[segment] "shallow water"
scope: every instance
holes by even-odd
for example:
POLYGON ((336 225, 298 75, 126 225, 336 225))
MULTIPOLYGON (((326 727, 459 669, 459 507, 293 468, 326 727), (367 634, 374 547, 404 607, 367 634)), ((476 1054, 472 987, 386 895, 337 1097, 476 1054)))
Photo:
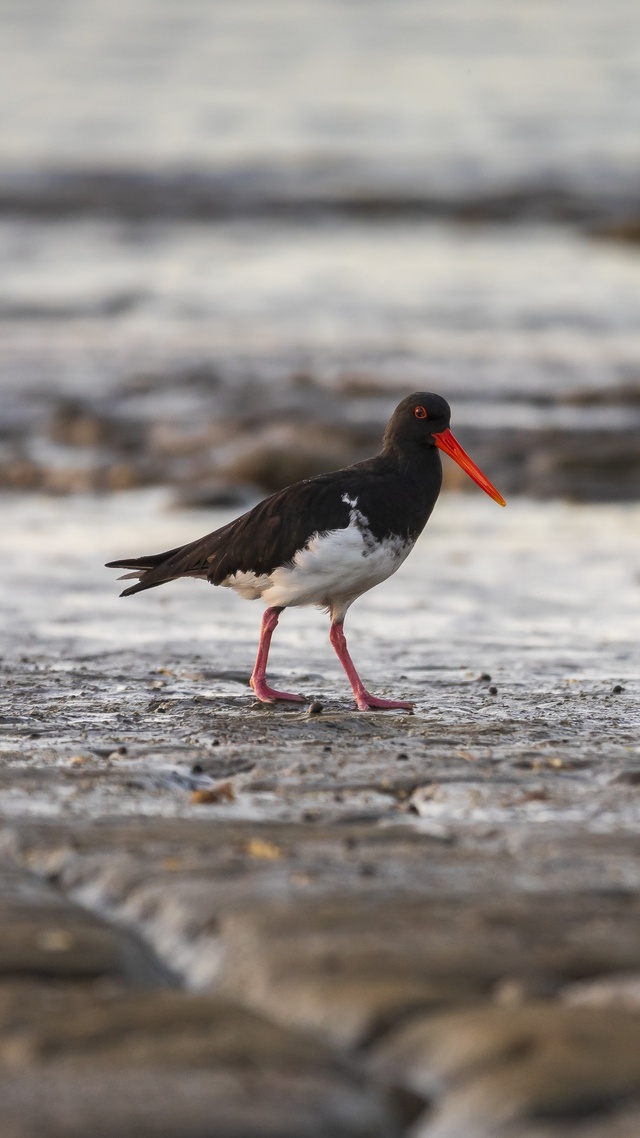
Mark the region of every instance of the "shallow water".
POLYGON ((294 194, 372 190, 479 190, 497 185, 558 183, 607 194, 632 186, 639 172, 637 138, 640 131, 639 9, 633 0, 579 3, 531 0, 515 5, 503 1, 379 0, 365 4, 331 0, 236 0, 232 5, 220 0, 100 0, 89 7, 80 0, 2 0, 0 62, 8 107, 1 146, 5 171, 76 168, 197 169, 231 173, 239 188, 281 185, 294 194))
POLYGON ((636 498, 639 491, 640 257, 636 244, 601 240, 603 227, 637 217, 640 11, 634 3, 521 3, 376 3, 194 0, 79 3, 0 0, 0 59, 9 103, 0 144, 0 485, 57 492, 165 483, 200 490, 211 482, 250 483, 253 492, 371 454, 395 401, 412 389, 434 388, 453 402, 455 423, 509 491, 604 500, 636 498), (325 430, 312 455, 268 480, 269 447, 291 454, 307 423, 325 430), (72 395, 81 414, 111 422, 96 444, 83 431, 59 430, 72 395), (239 463, 219 444, 221 434, 242 452, 239 463), (241 457, 254 445, 263 452, 253 464, 241 457), (296 428, 278 435, 283 419, 296 428))
MULTIPOLYGON (((105 397, 146 370, 175 369, 209 359, 228 377, 252 375, 264 383, 290 378, 292 371, 306 368, 328 385, 350 370, 360 370, 401 391, 416 385, 431 386, 453 399, 517 398, 529 408, 500 412, 518 426, 537 422, 536 396, 558 396, 574 389, 605 388, 638 380, 640 363, 640 255, 625 248, 591 242, 559 226, 484 227, 472 228, 408 220, 383 227, 361 222, 306 225, 281 222, 133 224, 65 220, 65 223, 0 223, 0 247, 5 270, 0 296, 1 393, 52 392, 105 397)), ((194 413, 184 391, 176 393, 175 408, 157 390, 153 395, 159 416, 194 413)), ((593 425, 593 409, 563 409, 552 423, 593 425)), ((601 426, 616 426, 615 410, 599 409, 601 426)), ((474 421, 481 422, 481 410, 473 408, 474 421)))

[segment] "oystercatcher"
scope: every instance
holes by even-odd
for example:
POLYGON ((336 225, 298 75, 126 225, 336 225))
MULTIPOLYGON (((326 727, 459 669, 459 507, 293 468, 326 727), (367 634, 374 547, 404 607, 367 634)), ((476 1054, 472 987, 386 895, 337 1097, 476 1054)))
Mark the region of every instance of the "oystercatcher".
POLYGON ((278 700, 305 702, 305 696, 276 690, 265 682, 270 640, 285 607, 312 605, 324 608, 331 616, 330 640, 347 675, 359 710, 414 708, 411 702, 376 698, 366 690, 349 655, 343 627, 346 612, 358 597, 393 574, 407 557, 428 520, 441 490, 442 472, 439 449, 451 456, 490 497, 503 506, 506 502, 460 446, 449 429, 450 407, 444 399, 433 393, 417 392, 401 401, 386 427, 381 453, 350 467, 299 482, 265 499, 247 513, 203 538, 163 553, 109 562, 107 567, 131 570, 118 579, 138 579, 138 583, 123 590, 124 597, 188 575, 234 589, 242 598, 265 600, 258 652, 250 683, 259 701, 270 704, 278 700))

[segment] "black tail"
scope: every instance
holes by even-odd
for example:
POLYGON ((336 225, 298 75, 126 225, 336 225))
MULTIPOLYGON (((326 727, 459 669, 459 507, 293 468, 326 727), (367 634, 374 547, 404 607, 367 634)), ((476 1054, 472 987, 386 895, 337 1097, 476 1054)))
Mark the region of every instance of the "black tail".
MULTIPOLYGON (((138 578, 137 583, 125 589, 120 596, 128 596, 182 577, 193 577, 206 580, 214 581, 212 567, 220 549, 227 541, 230 533, 238 523, 234 521, 207 535, 194 541, 162 553, 132 558, 124 558, 107 563, 107 567, 130 570, 119 579, 138 578)), ((229 572, 236 571, 232 567, 229 572)), ((226 571, 223 576, 230 575, 226 571)))
POLYGON ((120 596, 128 596, 147 589, 155 587, 175 578, 168 566, 166 575, 159 571, 164 564, 181 551, 183 547, 176 548, 162 553, 134 558, 127 558, 106 563, 106 567, 111 568, 132 570, 118 579, 139 578, 137 584, 124 589, 120 596), (152 574, 152 579, 146 578, 152 574))

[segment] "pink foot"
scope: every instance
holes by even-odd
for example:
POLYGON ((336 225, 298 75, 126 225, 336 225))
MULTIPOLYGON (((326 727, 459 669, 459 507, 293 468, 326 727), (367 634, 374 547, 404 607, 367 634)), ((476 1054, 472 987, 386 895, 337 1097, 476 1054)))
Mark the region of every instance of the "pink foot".
POLYGON ((363 690, 355 696, 357 708, 362 711, 384 709, 390 710, 395 709, 413 712, 414 707, 414 703, 407 701, 388 700, 376 697, 363 690))
POLYGON ((271 704, 280 701, 306 702, 306 697, 300 694, 291 693, 279 691, 270 687, 264 680, 258 681, 252 678, 250 684, 253 689, 255 694, 259 701, 271 704))

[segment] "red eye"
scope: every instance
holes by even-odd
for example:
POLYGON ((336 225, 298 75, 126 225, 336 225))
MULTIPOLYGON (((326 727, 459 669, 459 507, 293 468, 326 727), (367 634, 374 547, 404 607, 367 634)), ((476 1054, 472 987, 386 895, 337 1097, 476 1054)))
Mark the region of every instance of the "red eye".
POLYGON ((414 416, 419 419, 425 419, 428 417, 426 409, 422 406, 416 406, 414 409, 414 416))

